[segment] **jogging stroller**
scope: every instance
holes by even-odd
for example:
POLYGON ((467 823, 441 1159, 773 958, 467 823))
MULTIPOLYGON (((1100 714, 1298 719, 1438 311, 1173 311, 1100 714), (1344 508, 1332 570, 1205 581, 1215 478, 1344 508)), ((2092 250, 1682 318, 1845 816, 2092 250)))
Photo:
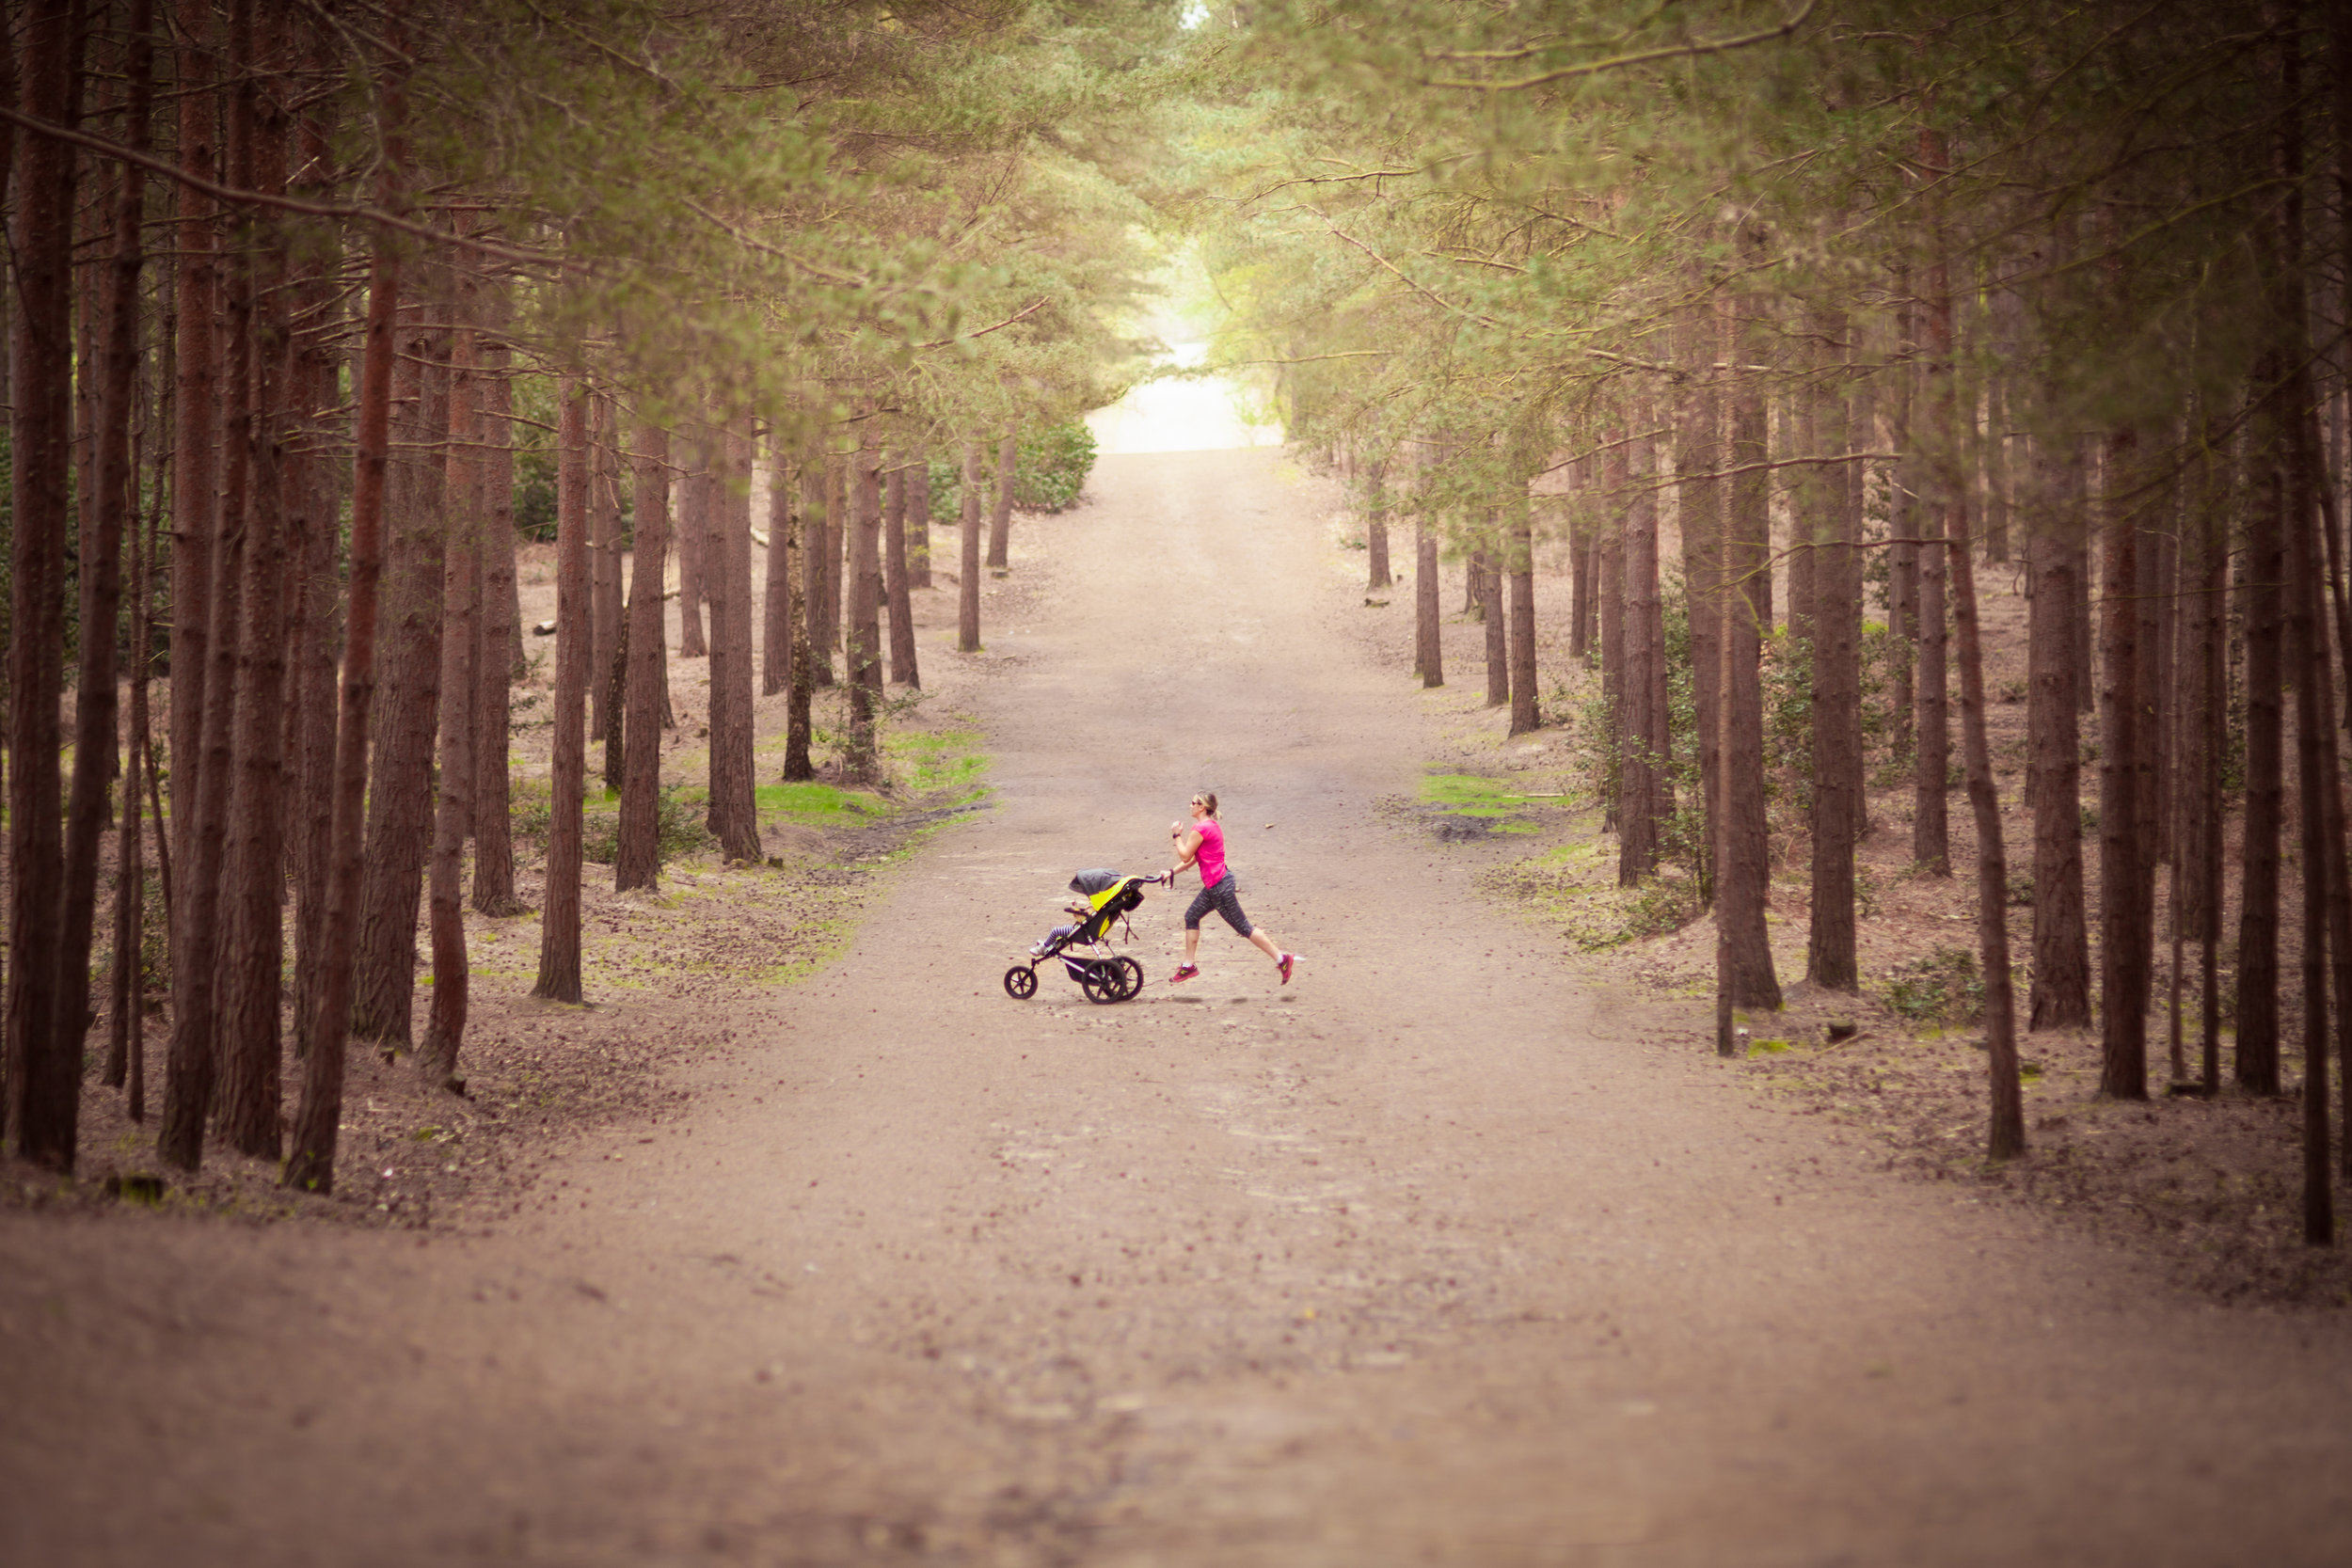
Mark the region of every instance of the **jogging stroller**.
POLYGON ((1130 999, 1141 989, 1145 974, 1137 959, 1112 952, 1108 937, 1114 925, 1126 926, 1126 918, 1142 901, 1141 887, 1166 881, 1164 875, 1126 875, 1105 868, 1079 871, 1069 882, 1070 890, 1086 901, 1068 911, 1079 917, 1074 924, 1055 927, 1033 949, 1028 962, 1013 964, 1003 976, 1004 990, 1014 999, 1026 999, 1036 992, 1038 964, 1057 958, 1072 979, 1077 982, 1090 1002, 1104 1006, 1130 999))

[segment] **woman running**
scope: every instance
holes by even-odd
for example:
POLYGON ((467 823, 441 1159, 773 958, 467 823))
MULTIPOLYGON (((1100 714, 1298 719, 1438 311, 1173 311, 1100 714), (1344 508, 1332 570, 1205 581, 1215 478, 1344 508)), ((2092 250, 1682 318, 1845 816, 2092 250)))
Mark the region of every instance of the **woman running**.
POLYGON ((1223 833, 1215 793, 1204 791, 1192 797, 1189 808, 1193 822, 1188 830, 1180 823, 1170 826, 1180 859, 1167 875, 1171 887, 1177 874, 1186 867, 1198 867, 1203 887, 1184 913, 1184 960, 1170 978, 1170 983, 1180 983, 1199 976, 1196 961, 1202 918, 1214 909, 1240 934, 1276 961, 1283 985, 1291 976, 1296 955, 1281 951, 1265 932, 1254 927, 1240 907, 1236 879, 1227 866, 1223 833))

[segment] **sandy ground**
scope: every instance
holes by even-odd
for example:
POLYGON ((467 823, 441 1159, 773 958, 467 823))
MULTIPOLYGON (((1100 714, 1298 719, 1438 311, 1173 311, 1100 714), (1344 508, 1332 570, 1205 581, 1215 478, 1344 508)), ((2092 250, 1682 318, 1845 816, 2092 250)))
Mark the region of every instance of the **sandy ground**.
MULTIPOLYGON (((906 864, 839 959, 669 1069, 684 1108, 589 1136, 533 1184, 522 1212, 476 1236, 5 1213, 0 1231, 0 1559, 48 1563, 693 1562, 1104 1564, 2338 1563, 2352 1558, 2352 1348, 2340 1317, 2218 1307, 2172 1291, 2137 1257, 1947 1187, 1891 1179, 1858 1134, 1764 1110, 1664 1013, 1598 997, 1574 980, 1556 942, 1475 891, 1486 853, 1457 854, 1375 809, 1412 788, 1438 716, 1362 652, 1321 511, 1264 451, 1106 458, 1086 509, 1025 529, 1015 557, 1025 610, 991 630, 993 675, 969 697, 997 758, 998 806, 906 864), (997 987, 1081 865, 1156 866, 1169 819, 1200 785, 1220 792, 1248 908, 1305 959, 1293 985, 1226 931, 1207 936, 1202 982, 1098 1008, 1056 975, 1025 1005, 997 987)), ((1177 920, 1164 897, 1142 911, 1136 948, 1156 981, 1173 962, 1177 920)))

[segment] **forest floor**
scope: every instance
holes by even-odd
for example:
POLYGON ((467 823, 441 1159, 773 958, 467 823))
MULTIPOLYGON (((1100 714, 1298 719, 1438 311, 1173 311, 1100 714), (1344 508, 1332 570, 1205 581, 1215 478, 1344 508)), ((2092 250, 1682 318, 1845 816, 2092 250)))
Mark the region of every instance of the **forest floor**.
MULTIPOLYGON (((1890 1168, 2056 1215, 2156 1258, 2175 1282, 2217 1299, 2352 1307, 2352 1254, 2303 1243, 2299 920, 2281 921, 2285 1095, 2249 1095, 2233 1085, 2234 1037, 2226 1009, 2218 1042, 2221 1094, 2195 1095, 2201 1048, 2198 942, 2184 943, 2180 1070, 2170 1062, 2169 870, 2158 869, 2156 1006, 2148 1022, 2150 1101, 2103 1098, 2098 1029, 2025 1030, 2032 965, 2033 817, 2025 803, 2026 611, 2021 572, 1998 563, 1979 567, 1988 719, 2013 902, 2008 911, 2031 1158, 2003 1164, 1986 1162, 1986 1068, 1977 943, 1977 838, 1958 775, 1960 710, 1954 700, 1948 876, 1927 875, 1913 860, 1914 774, 1889 745, 1887 671, 1876 667, 1866 832, 1858 853, 1860 997, 1805 986, 1810 848, 1799 770, 1784 765, 1770 776, 1772 868, 1768 924, 1787 1007, 1740 1020, 1743 1055, 1735 1071, 1763 1101, 1854 1131, 1882 1149, 1890 1168), (1856 1026, 1851 1039, 1829 1040, 1830 1023, 1856 1026)), ((1422 694, 1438 736, 1422 788, 1389 808, 1445 840, 1487 845, 1480 886, 1560 939, 1569 969, 1594 987, 1674 1008, 1662 1037, 1712 1043, 1715 929, 1711 917, 1692 917, 1690 877, 1677 865, 1635 890, 1617 886, 1615 836, 1605 832, 1586 729, 1597 717, 1598 676, 1569 651, 1569 583, 1564 559, 1538 564, 1537 616, 1546 729, 1509 738, 1506 714, 1485 704, 1485 626, 1464 610, 1459 575, 1444 572, 1446 687, 1422 694)), ((1408 577, 1365 596, 1354 630, 1362 656, 1409 679, 1412 600, 1408 577)), ((2095 716, 2084 714, 2085 885, 2095 988, 2099 910, 2095 716)), ((1361 586, 1362 528, 1329 482, 1326 532, 1342 558, 1340 589, 1361 586)), ((2225 1007, 2234 983, 2238 887, 2227 882, 2220 974, 2225 1007)), ((2280 910, 2300 910, 2299 837, 2289 822, 2280 910)), ((1679 545, 1670 530, 1661 548, 1676 598, 1679 545)), ((2336 1207, 2352 1231, 2352 1188, 2339 1181, 2336 1207)), ((1801 752, 1805 714, 1795 706, 1786 721, 1801 752)), ((2225 849, 2234 863, 2243 822, 2232 818, 2225 849)))
MULTIPOLYGON (((462 1192, 348 1212, 375 1224, 278 1224, 73 1201, 0 1214, 0 1558, 62 1563, 691 1562, 1089 1564, 2338 1563, 2352 1556, 2352 1506, 2322 1480, 2352 1460, 2352 1337, 2341 1313, 2197 1289, 2143 1228, 2093 1225, 1966 1179, 1905 1176, 1902 1126, 1944 1113, 1836 1082, 1804 1037, 1815 1002, 1751 1030, 1792 1048, 1723 1064, 1699 1021, 1700 927, 1588 953, 1600 895, 1528 886, 1527 862, 1604 854, 1572 800, 1572 734, 1503 739, 1475 698, 1466 626, 1448 628, 1456 685, 1419 693, 1341 535, 1336 488, 1261 451, 1106 458, 1088 506, 1021 524, 978 659, 958 660, 927 627, 922 755, 990 755, 991 807, 869 838, 793 843, 802 864, 723 873, 690 860, 664 876, 684 910, 592 900, 591 1009, 499 1015, 467 1066, 472 1100, 502 1107, 565 1053, 636 1088, 578 1092, 579 1115, 515 1132, 462 1192), (1245 906, 1303 960, 1293 983, 1212 921, 1200 982, 1169 988, 1178 926, 1165 894, 1139 911, 1135 945, 1154 981, 1132 1003, 1092 1007, 1058 974, 1014 1003, 998 977, 1054 920, 1074 869, 1162 865, 1168 822, 1200 786, 1220 791, 1245 906), (539 1067, 496 1065, 490 1037, 529 1029, 539 1067)), ((1868 1049, 1972 1114, 1963 1038, 1899 1045, 1867 1008, 1868 1049)), ((1883 879, 1877 920, 1945 930, 1915 879, 1883 879)), ((2044 1085, 2039 1121, 2087 1104, 2070 1062, 2036 1040, 2044 1085)), ((528 920, 477 951, 516 952, 475 993, 528 989, 528 920)), ((680 673, 679 777, 692 773, 691 670, 680 673)), ((934 809, 960 803, 970 776, 945 764, 934 809)), ((1874 989, 1903 950, 1871 930, 1874 989)), ((411 1151, 461 1146, 393 1119, 411 1151)))

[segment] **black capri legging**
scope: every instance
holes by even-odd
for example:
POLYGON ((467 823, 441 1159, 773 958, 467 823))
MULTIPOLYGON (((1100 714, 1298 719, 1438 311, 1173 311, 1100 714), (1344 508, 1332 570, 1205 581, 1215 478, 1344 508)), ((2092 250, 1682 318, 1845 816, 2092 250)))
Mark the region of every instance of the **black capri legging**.
POLYGON ((1186 929, 1197 929, 1206 915, 1213 910, 1221 915, 1236 933, 1246 939, 1251 935, 1254 928, 1241 908, 1238 897, 1236 876, 1230 870, 1214 885, 1202 889, 1187 908, 1184 923, 1186 929))

